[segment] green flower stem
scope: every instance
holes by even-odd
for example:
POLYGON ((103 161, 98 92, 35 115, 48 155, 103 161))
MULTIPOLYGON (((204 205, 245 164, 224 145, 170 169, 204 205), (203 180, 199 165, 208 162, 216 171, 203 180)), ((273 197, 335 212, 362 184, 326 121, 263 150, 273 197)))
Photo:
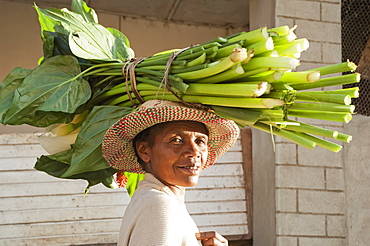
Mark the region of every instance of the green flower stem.
POLYGON ((324 111, 341 112, 345 112, 353 114, 355 109, 355 106, 353 105, 345 105, 330 103, 300 103, 294 102, 296 103, 291 104, 290 109, 295 110, 305 110, 324 111))
POLYGON ((200 56, 196 58, 191 61, 189 61, 186 65, 187 67, 191 67, 194 66, 204 64, 204 63, 206 60, 206 56, 207 56, 206 52, 203 52, 200 56))
POLYGON ((342 148, 342 146, 325 140, 308 134, 301 132, 296 132, 297 135, 311 141, 315 142, 317 146, 324 148, 333 152, 339 152, 342 148))
POLYGON ((204 95, 217 96, 240 97, 257 97, 265 93, 267 89, 267 82, 255 83, 257 84, 249 83, 240 83, 218 84, 210 84, 190 83, 185 95, 200 95, 198 96, 204 95))
MULTIPOLYGON (((168 59, 161 59, 149 61, 144 59, 144 60, 139 63, 136 67, 141 68, 148 66, 159 65, 167 65, 167 63, 168 59)), ((187 62, 187 60, 175 60, 170 64, 172 65, 181 66, 185 66, 187 62)))
POLYGON ((108 81, 112 80, 116 77, 113 75, 109 76, 108 76, 101 80, 97 83, 94 85, 97 87, 101 85, 105 82, 108 81))
POLYGON ((350 95, 342 94, 327 94, 323 92, 325 91, 310 91, 306 92, 296 92, 296 96, 295 101, 319 102, 332 103, 342 104, 346 105, 350 105, 351 103, 351 99, 350 95))
POLYGON ((319 88, 324 87, 341 85, 355 83, 359 82, 361 77, 359 73, 351 73, 353 74, 348 74, 340 76, 325 78, 322 79, 314 83, 310 83, 292 84, 290 85, 296 90, 303 90, 319 88))
POLYGON ((279 81, 281 81, 286 82, 290 84, 303 83, 311 83, 320 80, 320 72, 318 71, 305 71, 303 72, 285 72, 279 81))
POLYGON ((287 70, 291 69, 295 69, 299 64, 299 60, 295 59, 296 58, 284 57, 253 57, 248 63, 244 64, 243 63, 243 68, 245 71, 252 70, 260 68, 271 68, 278 67, 281 69, 287 69, 287 70))
POLYGON ((345 88, 337 90, 325 91, 323 92, 330 94, 343 94, 348 95, 352 98, 358 98, 360 94, 359 89, 359 87, 352 87, 350 88, 345 88))
POLYGON ((228 81, 232 80, 238 76, 244 73, 244 70, 240 64, 240 63, 218 74, 204 78, 194 81, 197 83, 216 83, 228 81))
POLYGON ((197 65, 195 66, 179 68, 171 68, 170 71, 171 74, 175 74, 189 72, 202 69, 206 68, 208 66, 205 62, 204 64, 197 65))
POLYGON ((313 149, 316 145, 317 144, 313 141, 302 137, 293 132, 277 128, 278 127, 270 126, 259 122, 255 123, 252 127, 263 131, 269 133, 273 134, 286 139, 297 144, 305 147, 309 149, 313 149))
POLYGON ((276 99, 266 98, 231 98, 223 97, 203 96, 183 95, 182 98, 184 101, 189 102, 205 104, 210 105, 230 107, 249 108, 271 108, 284 105, 284 101, 276 99))
POLYGON ((279 45, 291 43, 295 40, 297 39, 297 37, 294 32, 289 31, 289 33, 285 35, 272 36, 273 40, 275 45, 279 45))
POLYGON ((268 29, 267 32, 269 33, 273 32, 279 34, 277 35, 281 36, 289 34, 290 30, 290 28, 286 25, 282 26, 281 26, 273 28, 268 29))
POLYGON ((323 66, 324 67, 315 68, 307 71, 320 71, 320 73, 322 76, 332 74, 346 72, 352 72, 356 70, 357 66, 357 65, 352 62, 347 61, 347 62, 340 63, 331 65, 323 66))
POLYGON ((288 84, 284 82, 278 81, 274 82, 272 82, 270 83, 274 91, 279 91, 290 90, 294 90, 293 87, 292 87, 288 84))
POLYGON ((300 53, 303 51, 308 49, 309 47, 309 43, 307 39, 305 38, 301 38, 303 39, 297 39, 290 43, 285 44, 281 45, 276 45, 275 48, 279 53, 281 56, 281 52, 285 51, 288 52, 288 51, 292 53, 300 53))
POLYGON ((299 125, 300 126, 294 125, 290 125, 288 124, 283 127, 283 129, 292 131, 297 132, 301 132, 316 135, 324 137, 335 138, 337 138, 338 134, 339 134, 338 131, 337 131, 326 129, 308 124, 296 121, 288 121, 291 122, 298 123, 299 125))
POLYGON ((265 40, 260 41, 256 43, 251 44, 247 46, 246 45, 247 50, 252 50, 254 51, 254 55, 257 55, 266 52, 274 50, 274 43, 272 38, 270 37, 265 40))
POLYGON ((240 43, 239 45, 239 41, 238 43, 230 45, 220 48, 217 52, 217 55, 216 53, 215 59, 218 59, 229 56, 233 51, 235 49, 241 49, 242 47, 240 43))
POLYGON ((226 118, 232 120, 243 129, 245 126, 249 126, 254 125, 257 121, 261 113, 259 112, 253 111, 249 109, 243 108, 224 107, 222 106, 212 106, 212 111, 213 109, 215 113, 221 117, 226 118))
POLYGON ((342 112, 327 112, 323 113, 322 111, 304 110, 289 110, 288 115, 292 117, 299 117, 315 119, 331 121, 334 121, 347 123, 352 119, 352 115, 350 113, 342 112))
POLYGON ((244 40, 244 45, 246 46, 266 39, 269 37, 266 26, 249 32, 241 32, 239 35, 228 39, 228 42, 232 42, 244 40))
MULTIPOLYGON (((283 101, 279 100, 264 98, 266 99, 254 98, 234 98, 218 97, 202 96, 184 95, 180 98, 187 102, 195 103, 199 103, 208 105, 219 106, 229 107, 246 108, 271 108, 284 103, 283 101)), ((172 94, 166 94, 164 95, 160 95, 146 96, 142 98, 146 101, 148 100, 157 99, 175 101, 181 101, 172 94)), ((128 106, 128 104, 122 104, 122 106, 128 106)))
POLYGON ((261 113, 261 120, 266 120, 274 118, 280 118, 280 120, 282 120, 284 116, 284 112, 281 108, 267 109, 260 109, 256 108, 251 110, 257 111, 261 113))
POLYGON ((352 137, 353 136, 342 133, 339 132, 337 137, 336 138, 336 139, 344 142, 349 143, 352 141, 352 137))
POLYGON ((177 77, 178 76, 186 80, 193 80, 208 77, 222 72, 236 64, 241 62, 245 59, 247 58, 247 53, 245 49, 237 49, 233 51, 233 52, 230 56, 224 59, 216 64, 212 66, 208 66, 207 68, 195 71, 184 73, 177 74, 177 77))
POLYGON ((260 76, 253 76, 242 79, 238 79, 241 81, 247 82, 260 81, 265 81, 270 83, 273 82, 277 81, 281 78, 284 73, 285 72, 279 71, 273 71, 269 74, 260 76))
POLYGON ((279 57, 279 53, 275 50, 270 50, 272 51, 269 51, 255 55, 257 57, 279 57))
POLYGON ((198 51, 188 55, 181 55, 181 52, 178 56, 178 59, 185 60, 191 60, 196 58, 200 56, 204 53, 208 56, 214 53, 217 53, 218 49, 219 49, 218 46, 214 46, 207 48, 208 49, 198 51))
POLYGON ((253 76, 262 76, 270 74, 271 71, 275 71, 276 70, 270 67, 261 67, 263 68, 258 68, 250 70, 244 70, 244 73, 234 78, 234 79, 238 81, 243 79, 246 78, 253 76))

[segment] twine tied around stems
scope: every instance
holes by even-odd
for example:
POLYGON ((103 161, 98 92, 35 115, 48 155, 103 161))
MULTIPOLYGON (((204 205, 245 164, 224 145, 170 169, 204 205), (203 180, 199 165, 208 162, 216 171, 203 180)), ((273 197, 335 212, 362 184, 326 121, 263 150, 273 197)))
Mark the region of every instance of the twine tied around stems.
POLYGON ((204 105, 197 103, 192 103, 186 102, 181 98, 172 90, 170 86, 168 77, 169 75, 170 67, 172 63, 177 56, 178 55, 184 51, 198 45, 194 45, 187 47, 180 50, 172 53, 166 64, 166 67, 164 72, 164 76, 159 87, 160 89, 161 87, 163 82, 164 82, 166 89, 172 93, 177 99, 185 105, 191 108, 194 108, 200 110, 208 111, 212 111, 210 108, 204 105))
MULTIPOLYGON (((165 88, 169 91, 178 99, 182 102, 185 103, 171 88, 169 82, 168 76, 169 76, 170 67, 175 58, 181 53, 186 50, 194 46, 190 46, 185 48, 184 48, 176 52, 173 52, 167 62, 166 65, 163 78, 159 87, 160 88, 161 88, 163 83, 165 84, 165 88)), ((158 94, 157 95, 158 97, 158 94)))
MULTIPOLYGON (((137 104, 131 94, 132 91, 139 103, 140 104, 144 103, 145 101, 141 96, 137 88, 137 84, 135 74, 135 68, 139 63, 148 57, 141 58, 136 58, 138 59, 133 58, 125 62, 122 68, 122 73, 125 78, 126 88, 126 92, 131 102, 135 107, 137 104), (131 80, 129 85, 129 78, 131 80), (131 92, 130 90, 130 85, 131 84, 131 92)), ((193 103, 189 103, 182 100, 171 88, 168 77, 169 77, 170 68, 172 63, 179 54, 188 49, 194 47, 194 45, 187 47, 180 50, 172 53, 167 62, 166 65, 163 78, 157 92, 156 97, 158 97, 158 93, 163 84, 167 91, 171 92, 179 101, 185 104, 190 107, 202 109, 204 110, 206 106, 199 104, 193 103)))
POLYGON ((122 68, 122 73, 125 77, 126 88, 126 92, 130 100, 133 104, 134 105, 136 105, 131 95, 131 93, 129 87, 128 79, 130 76, 131 88, 132 92, 134 93, 136 97, 140 102, 140 103, 144 103, 145 102, 144 100, 139 93, 136 86, 136 81, 135 72, 134 70, 137 64, 138 64, 143 60, 146 58, 139 58, 137 59, 132 59, 125 62, 122 68))

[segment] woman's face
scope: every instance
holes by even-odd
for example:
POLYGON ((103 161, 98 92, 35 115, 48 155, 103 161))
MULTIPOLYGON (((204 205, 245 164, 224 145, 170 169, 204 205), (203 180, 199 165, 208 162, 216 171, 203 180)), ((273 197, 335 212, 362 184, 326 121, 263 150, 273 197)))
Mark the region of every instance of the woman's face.
POLYGON ((187 121, 175 121, 166 124, 154 133, 152 144, 146 142, 138 143, 137 148, 138 154, 146 164, 146 171, 150 173, 165 184, 169 186, 177 186, 178 188, 195 186, 202 169, 206 162, 208 153, 208 136, 206 128, 203 123, 187 121))

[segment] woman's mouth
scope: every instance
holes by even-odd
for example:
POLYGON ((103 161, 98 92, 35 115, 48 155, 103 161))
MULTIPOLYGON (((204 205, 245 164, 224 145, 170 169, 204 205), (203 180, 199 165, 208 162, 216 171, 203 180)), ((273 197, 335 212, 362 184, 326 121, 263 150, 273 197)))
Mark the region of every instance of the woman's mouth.
POLYGON ((197 166, 187 166, 185 167, 181 167, 179 168, 191 169, 196 170, 194 169, 198 169, 201 167, 197 166))
POLYGON ((199 166, 178 166, 178 168, 179 168, 184 172, 190 175, 199 175, 201 170, 201 167, 199 166))

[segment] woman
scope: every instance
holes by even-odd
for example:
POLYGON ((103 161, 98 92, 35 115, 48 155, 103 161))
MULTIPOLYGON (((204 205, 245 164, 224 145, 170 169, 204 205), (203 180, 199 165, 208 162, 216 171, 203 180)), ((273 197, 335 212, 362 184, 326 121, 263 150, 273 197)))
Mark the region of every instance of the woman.
POLYGON ((214 163, 218 157, 227 151, 234 143, 239 133, 239 129, 233 121, 221 118, 204 107, 195 107, 169 101, 152 100, 145 103, 136 111, 122 118, 108 130, 103 141, 103 155, 111 166, 123 171, 138 173, 145 173, 145 180, 141 181, 130 202, 124 215, 118 242, 119 246, 150 245, 157 246, 166 245, 170 246, 191 245, 228 245, 227 240, 216 232, 200 232, 187 211, 184 202, 185 188, 195 186, 201 171, 214 163))

